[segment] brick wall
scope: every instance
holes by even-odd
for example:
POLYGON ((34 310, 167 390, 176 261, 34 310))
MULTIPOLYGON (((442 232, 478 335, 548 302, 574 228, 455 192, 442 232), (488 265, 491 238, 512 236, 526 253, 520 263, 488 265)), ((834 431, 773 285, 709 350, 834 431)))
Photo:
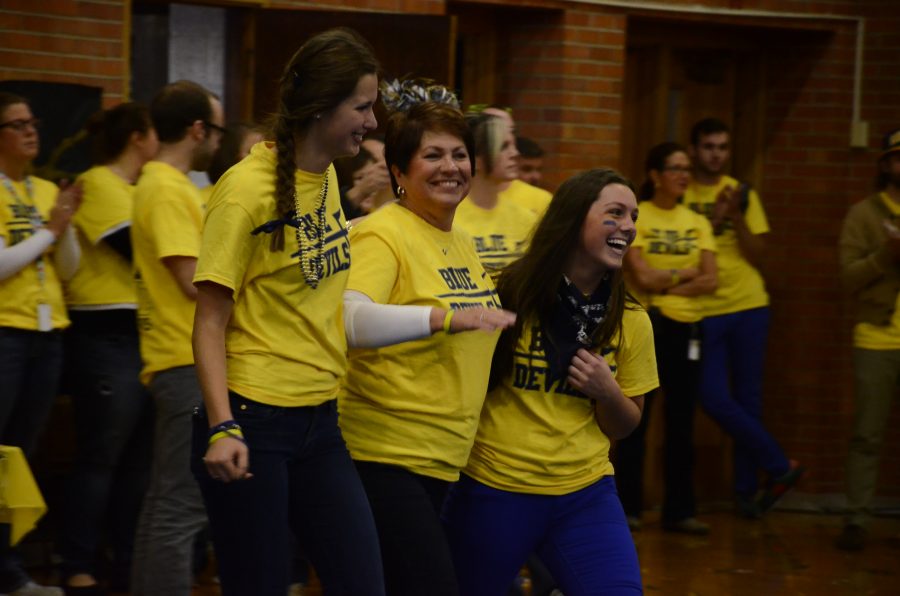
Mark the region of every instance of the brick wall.
POLYGON ((127 49, 124 42, 130 11, 127 2, 104 0, 4 0, 0 5, 0 36, 4 40, 0 49, 0 79, 24 79, 42 81, 75 83, 103 88, 104 105, 114 105, 122 101, 127 83, 127 49))

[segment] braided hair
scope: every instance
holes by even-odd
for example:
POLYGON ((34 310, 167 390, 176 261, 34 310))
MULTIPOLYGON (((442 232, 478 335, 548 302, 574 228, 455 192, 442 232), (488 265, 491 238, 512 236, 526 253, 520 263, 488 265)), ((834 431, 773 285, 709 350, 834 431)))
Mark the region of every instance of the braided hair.
MULTIPOLYGON (((281 218, 290 218, 295 207, 296 136, 304 134, 316 117, 332 109, 353 93, 360 78, 368 74, 377 74, 378 64, 370 45, 355 32, 346 28, 335 28, 316 35, 303 44, 287 64, 279 82, 277 111, 274 117, 273 130, 277 157, 275 194, 277 214, 281 218)), ((284 249, 284 229, 280 227, 272 232, 272 251, 284 249)))

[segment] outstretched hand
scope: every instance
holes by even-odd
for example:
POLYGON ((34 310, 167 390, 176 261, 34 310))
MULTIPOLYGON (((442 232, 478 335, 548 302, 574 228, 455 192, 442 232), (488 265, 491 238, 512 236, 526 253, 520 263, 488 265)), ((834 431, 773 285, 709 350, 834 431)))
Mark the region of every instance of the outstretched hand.
POLYGON ((450 325, 450 332, 455 333, 474 330, 490 331, 501 330, 511 327, 515 324, 516 316, 513 312, 501 309, 477 307, 477 308, 465 309, 454 311, 450 325))

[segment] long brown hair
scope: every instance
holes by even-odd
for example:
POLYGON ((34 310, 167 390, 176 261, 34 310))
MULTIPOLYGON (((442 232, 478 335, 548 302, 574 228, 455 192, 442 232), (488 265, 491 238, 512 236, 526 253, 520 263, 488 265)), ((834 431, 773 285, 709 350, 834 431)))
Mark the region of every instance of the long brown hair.
MULTIPOLYGON (((548 317, 557 300, 558 287, 562 280, 565 268, 571 262, 579 248, 583 223, 591 207, 605 186, 612 184, 622 184, 633 190, 631 183, 619 173, 610 169, 592 169, 574 176, 563 183, 556 192, 543 218, 535 229, 529 248, 523 256, 503 270, 497 282, 497 290, 503 307, 517 313, 516 325, 502 333, 494 354, 489 387, 494 387, 511 372, 514 354, 525 324, 543 321, 548 317)), ((626 291, 621 269, 612 272, 612 292, 607 313, 592 339, 593 346, 607 345, 619 332, 626 303, 638 304, 626 291)))
MULTIPOLYGON (((307 130, 317 114, 329 111, 353 93, 360 78, 368 74, 377 74, 378 63, 369 44, 355 32, 346 28, 335 28, 316 35, 303 44, 287 64, 280 80, 278 93, 279 101, 273 124, 277 158, 275 198, 279 217, 286 218, 294 210, 295 188, 295 136, 307 130)), ((283 228, 278 228, 273 235, 273 249, 283 249, 283 228)))

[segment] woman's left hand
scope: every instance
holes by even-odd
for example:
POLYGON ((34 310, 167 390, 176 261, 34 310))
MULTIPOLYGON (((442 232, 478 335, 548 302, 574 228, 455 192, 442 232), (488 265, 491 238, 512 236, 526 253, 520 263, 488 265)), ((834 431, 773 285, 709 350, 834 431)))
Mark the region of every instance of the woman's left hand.
POLYGON ((616 394, 618 387, 609 364, 601 357, 583 348, 578 350, 571 362, 569 369, 568 383, 591 399, 601 400, 616 394))

